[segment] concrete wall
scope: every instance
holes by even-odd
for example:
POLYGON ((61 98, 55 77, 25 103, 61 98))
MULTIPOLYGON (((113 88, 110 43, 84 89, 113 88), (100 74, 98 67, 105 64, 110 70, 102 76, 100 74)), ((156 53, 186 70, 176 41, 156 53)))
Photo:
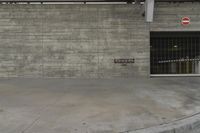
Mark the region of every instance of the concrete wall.
POLYGON ((155 9, 154 23, 151 24, 151 26, 150 30, 153 31, 200 31, 200 2, 195 2, 193 3, 187 2, 185 3, 168 3, 156 4, 155 9), (187 26, 182 26, 181 23, 181 18, 183 17, 190 17, 191 20, 191 24, 187 26))
MULTIPOLYGON (((149 27, 142 16, 142 6, 128 5, 0 5, 0 77, 82 77, 87 78, 122 77, 132 77, 137 75, 148 76, 149 72, 149 27), (124 66, 114 63, 114 58, 135 58, 135 63, 124 66)), ((155 22, 150 26, 151 30, 196 30, 200 29, 200 4, 170 4, 170 6, 161 4, 156 5, 155 22), (192 20, 192 24, 187 27, 180 26, 180 18, 185 15, 190 16, 192 20)))

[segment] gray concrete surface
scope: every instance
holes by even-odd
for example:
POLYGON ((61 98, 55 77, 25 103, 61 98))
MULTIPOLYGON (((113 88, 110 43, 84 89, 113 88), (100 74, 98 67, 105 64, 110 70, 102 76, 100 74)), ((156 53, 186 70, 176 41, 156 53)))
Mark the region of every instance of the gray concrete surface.
MULTIPOLYGON (((150 129, 157 127, 160 125, 167 125, 180 126, 181 120, 187 121, 186 123, 192 121, 193 125, 186 129, 197 129, 199 121, 199 116, 192 118, 200 112, 200 78, 195 77, 169 78, 153 78, 149 79, 140 77, 137 78, 125 79, 52 79, 17 78, 5 79, 0 79, 0 133, 129 133, 150 133, 150 129)), ((184 127, 175 132, 178 133, 182 133, 184 127)), ((173 129, 170 133, 174 133, 173 129)), ((196 130, 198 132, 191 132, 194 133, 200 133, 196 130)))
POLYGON ((11 5, 0 5, 0 77, 76 77, 89 78, 124 77, 122 78, 133 77, 139 75, 148 76, 149 72, 149 31, 174 31, 196 31, 200 30, 200 3, 164 3, 155 5, 155 14, 154 23, 148 25, 142 15, 143 11, 143 6, 127 5, 11 5), (123 66, 114 63, 114 58, 134 58, 136 63, 123 66), (191 24, 188 26, 182 26, 180 22, 183 16, 191 17, 191 24))
POLYGON ((125 133, 200 133, 200 113, 196 113, 198 114, 194 114, 194 115, 179 119, 175 121, 159 125, 150 127, 149 128, 145 128, 133 131, 128 131, 125 133))

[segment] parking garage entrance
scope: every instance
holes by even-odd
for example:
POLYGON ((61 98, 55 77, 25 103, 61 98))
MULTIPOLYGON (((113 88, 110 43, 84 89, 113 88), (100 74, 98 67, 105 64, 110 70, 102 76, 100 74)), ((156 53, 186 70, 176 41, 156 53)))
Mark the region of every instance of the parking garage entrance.
POLYGON ((199 75, 200 73, 200 32, 151 32, 150 35, 150 55, 151 75, 164 75, 168 76, 173 75, 177 76, 186 75, 199 75))

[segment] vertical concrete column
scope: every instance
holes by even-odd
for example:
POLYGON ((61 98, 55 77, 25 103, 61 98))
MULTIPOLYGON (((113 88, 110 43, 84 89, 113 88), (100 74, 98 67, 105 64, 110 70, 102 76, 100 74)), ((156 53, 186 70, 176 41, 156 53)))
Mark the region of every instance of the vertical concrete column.
POLYGON ((187 61, 186 64, 186 72, 188 75, 190 71, 189 70, 189 61, 187 61))
POLYGON ((146 22, 153 22, 154 8, 154 0, 146 0, 145 5, 145 12, 146 22))
POLYGON ((200 61, 196 61, 195 64, 195 74, 200 74, 200 61))
POLYGON ((176 63, 172 62, 174 63, 171 63, 171 72, 174 74, 178 73, 176 71, 176 63))
POLYGON ((183 70, 182 72, 182 62, 179 62, 178 65, 179 65, 178 70, 179 68, 178 72, 179 70, 179 74, 182 74, 183 70))

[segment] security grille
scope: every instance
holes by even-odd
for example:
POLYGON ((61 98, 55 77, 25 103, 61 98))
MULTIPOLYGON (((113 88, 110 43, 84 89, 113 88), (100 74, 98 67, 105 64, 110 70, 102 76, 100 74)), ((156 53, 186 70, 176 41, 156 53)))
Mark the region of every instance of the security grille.
POLYGON ((182 74, 200 74, 200 32, 151 32, 150 35, 150 50, 151 70, 151 74, 177 74, 175 75, 182 74))

